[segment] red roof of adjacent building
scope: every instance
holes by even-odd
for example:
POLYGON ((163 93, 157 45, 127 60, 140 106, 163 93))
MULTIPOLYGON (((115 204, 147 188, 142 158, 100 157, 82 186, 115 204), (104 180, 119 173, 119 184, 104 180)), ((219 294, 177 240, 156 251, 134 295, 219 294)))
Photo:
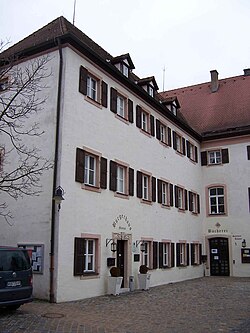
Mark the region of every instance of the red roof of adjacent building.
POLYGON ((160 94, 163 99, 176 96, 180 104, 180 111, 190 126, 199 133, 203 135, 214 132, 236 131, 250 126, 250 76, 246 75, 245 75, 218 80, 219 86, 217 92, 211 92, 211 82, 204 83, 163 92, 160 94))

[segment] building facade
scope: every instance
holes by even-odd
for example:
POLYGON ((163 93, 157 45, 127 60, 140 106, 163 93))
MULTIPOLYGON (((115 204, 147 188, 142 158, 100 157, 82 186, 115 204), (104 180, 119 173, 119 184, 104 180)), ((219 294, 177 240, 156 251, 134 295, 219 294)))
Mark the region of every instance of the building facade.
MULTIPOLYGON (((39 123, 45 134, 36 144, 44 156, 54 161, 54 167, 42 176, 42 193, 37 197, 26 197, 17 201, 6 198, 15 216, 11 223, 1 223, 0 245, 14 245, 23 246, 31 250, 34 273, 34 292, 37 297, 59 302, 86 298, 106 294, 110 267, 118 266, 123 277, 123 290, 129 290, 132 275, 137 289, 138 285, 137 275, 141 264, 149 266, 151 286, 210 275, 250 276, 247 247, 242 248, 243 238, 248 246, 250 239, 249 223, 250 153, 250 124, 249 101, 247 111, 234 109, 234 113, 240 113, 243 124, 228 125, 219 114, 220 128, 216 129, 207 120, 203 120, 203 113, 197 110, 208 107, 196 97, 197 109, 189 119, 190 96, 178 90, 160 93, 154 77, 139 78, 133 73, 134 65, 129 54, 113 57, 65 19, 60 17, 1 54, 1 59, 6 59, 14 54, 17 60, 15 65, 23 68, 36 59, 46 56, 49 60, 47 66, 50 73, 46 79, 46 88, 37 93, 47 98, 39 117, 39 123), (63 202, 58 206, 52 198, 59 186, 63 189, 63 202)), ((2 85, 1 94, 9 94, 8 89, 2 85)), ((2 169, 9 167, 2 156, 2 169)), ((250 84, 250 77, 245 76, 244 85, 250 84)), ((209 93, 213 99, 220 89, 209 93)), ((4 149, 8 142, 2 142, 4 149)))

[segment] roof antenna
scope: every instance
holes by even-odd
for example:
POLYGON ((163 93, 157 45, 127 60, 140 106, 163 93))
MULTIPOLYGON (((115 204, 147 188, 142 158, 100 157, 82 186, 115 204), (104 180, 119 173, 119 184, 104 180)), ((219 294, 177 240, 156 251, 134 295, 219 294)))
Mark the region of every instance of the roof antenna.
POLYGON ((75 12, 76 4, 76 0, 74 0, 74 5, 73 18, 73 26, 75 22, 75 12))
POLYGON ((165 66, 164 64, 163 73, 163 90, 164 92, 165 78, 165 66))

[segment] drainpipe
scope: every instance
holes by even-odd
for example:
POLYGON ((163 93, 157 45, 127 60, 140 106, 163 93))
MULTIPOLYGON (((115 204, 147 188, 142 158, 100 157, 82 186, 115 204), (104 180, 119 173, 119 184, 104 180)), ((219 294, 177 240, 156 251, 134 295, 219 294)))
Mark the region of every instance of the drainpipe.
MULTIPOLYGON (((57 175, 58 161, 59 141, 60 119, 61 92, 62 80, 63 59, 62 54, 62 49, 59 37, 57 40, 59 53, 59 76, 58 81, 57 102, 56 125, 55 151, 54 156, 54 163, 53 186, 53 192, 52 196, 54 196, 57 184, 57 175)), ((56 209, 54 200, 52 200, 52 204, 51 227, 51 233, 50 256, 50 303, 55 303, 54 284, 54 262, 55 240, 55 213, 56 209)))

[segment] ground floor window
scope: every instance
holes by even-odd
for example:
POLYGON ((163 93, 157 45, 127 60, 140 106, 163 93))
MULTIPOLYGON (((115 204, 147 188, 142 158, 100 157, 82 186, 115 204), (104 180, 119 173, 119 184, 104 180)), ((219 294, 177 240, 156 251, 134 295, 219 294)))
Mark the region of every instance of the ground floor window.
POLYGON ((177 263, 177 267, 184 266, 188 266, 189 264, 189 244, 185 242, 181 242, 176 244, 177 263))

